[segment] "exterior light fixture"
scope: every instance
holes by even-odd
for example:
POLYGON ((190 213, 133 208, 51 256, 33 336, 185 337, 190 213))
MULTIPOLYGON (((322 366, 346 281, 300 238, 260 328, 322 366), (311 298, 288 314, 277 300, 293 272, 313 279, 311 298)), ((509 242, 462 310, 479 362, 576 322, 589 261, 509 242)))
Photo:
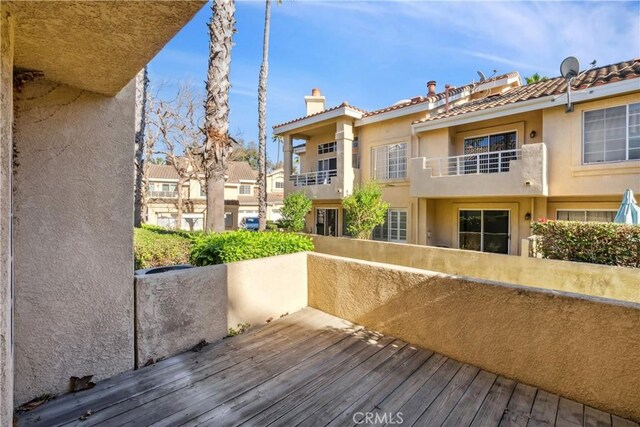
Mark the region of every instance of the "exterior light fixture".
POLYGON ((527 212, 524 217, 524 218, 526 221, 530 221, 532 217, 531 213, 527 212))

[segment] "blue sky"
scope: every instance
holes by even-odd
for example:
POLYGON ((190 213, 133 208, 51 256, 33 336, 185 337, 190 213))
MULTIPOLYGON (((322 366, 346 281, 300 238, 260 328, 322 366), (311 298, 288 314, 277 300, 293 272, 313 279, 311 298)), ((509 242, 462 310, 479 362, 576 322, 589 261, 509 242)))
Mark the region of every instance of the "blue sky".
MULTIPOLYGON (((382 108, 401 99, 426 94, 426 81, 436 80, 439 92, 446 83, 458 86, 477 79, 476 69, 490 76, 495 68, 500 73, 518 71, 524 76, 537 72, 550 77, 558 75, 559 62, 566 56, 576 56, 584 69, 594 59, 603 65, 640 56, 640 2, 531 2, 321 1, 285 0, 281 6, 272 6, 271 41, 268 95, 269 157, 275 160, 277 148, 270 140, 272 125, 304 115, 304 96, 317 86, 327 98, 327 108, 345 101, 364 109, 382 108)), ((264 12, 264 1, 237 1, 235 43, 232 52, 230 105, 230 130, 232 134, 241 133, 246 140, 257 140, 257 87, 262 45, 264 12)), ((149 73, 152 84, 162 83, 167 92, 184 81, 203 89, 206 76, 208 45, 207 23, 212 12, 209 3, 165 47, 150 64, 149 73)))

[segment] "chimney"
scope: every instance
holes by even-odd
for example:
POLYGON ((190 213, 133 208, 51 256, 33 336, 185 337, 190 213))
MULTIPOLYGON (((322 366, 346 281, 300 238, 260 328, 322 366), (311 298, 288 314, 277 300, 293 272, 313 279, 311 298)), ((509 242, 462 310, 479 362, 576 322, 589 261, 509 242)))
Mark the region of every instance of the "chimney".
POLYGON ((428 94, 428 96, 434 96, 436 93, 436 81, 432 81, 434 80, 427 82, 428 94))
POLYGON ((449 111, 449 91, 451 87, 449 84, 445 84, 445 89, 446 105, 446 109, 445 109, 448 114, 449 111))
POLYGON ((313 88, 310 96, 305 96, 306 112, 306 116, 311 115, 325 110, 325 97, 321 95, 321 91, 317 88, 313 88))

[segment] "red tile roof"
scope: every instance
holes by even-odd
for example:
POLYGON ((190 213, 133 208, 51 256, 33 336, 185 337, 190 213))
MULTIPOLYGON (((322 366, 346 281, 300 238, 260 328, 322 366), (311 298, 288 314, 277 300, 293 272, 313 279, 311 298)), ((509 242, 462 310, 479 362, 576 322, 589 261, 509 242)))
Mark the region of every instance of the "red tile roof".
MULTIPOLYGON (((446 98, 446 92, 444 91, 431 96, 417 96, 412 98, 407 102, 389 106, 377 110, 367 111, 351 105, 346 101, 339 105, 310 115, 300 117, 274 126, 272 127, 276 128, 293 123, 312 117, 318 116, 338 109, 344 107, 349 107, 349 108, 363 113, 363 117, 368 117, 388 112, 405 108, 411 106, 428 102, 436 102, 446 98)), ((449 91, 449 96, 455 95, 480 84, 479 82, 475 82, 459 87, 451 87, 449 91)), ((506 78, 519 77, 517 71, 489 78, 483 83, 487 83, 506 78)))
MULTIPOLYGON (((497 107, 543 97, 564 94, 566 90, 566 81, 562 76, 511 89, 504 93, 475 100, 451 108, 448 112, 443 112, 412 123, 422 123, 460 115, 467 113, 484 110, 497 107)), ((595 68, 576 77, 572 82, 572 90, 580 90, 588 88, 640 77, 640 59, 631 60, 595 68)), ((640 80, 637 87, 640 89, 640 80)))

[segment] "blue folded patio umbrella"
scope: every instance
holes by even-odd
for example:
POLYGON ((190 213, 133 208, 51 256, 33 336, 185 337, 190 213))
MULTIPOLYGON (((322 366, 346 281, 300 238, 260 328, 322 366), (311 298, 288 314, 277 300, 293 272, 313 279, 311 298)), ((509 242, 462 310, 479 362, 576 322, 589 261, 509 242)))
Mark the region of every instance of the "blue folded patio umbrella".
POLYGON ((634 197, 632 189, 627 189, 624 194, 621 206, 616 215, 614 219, 615 223, 633 224, 637 225, 640 224, 640 208, 637 203, 634 197))

